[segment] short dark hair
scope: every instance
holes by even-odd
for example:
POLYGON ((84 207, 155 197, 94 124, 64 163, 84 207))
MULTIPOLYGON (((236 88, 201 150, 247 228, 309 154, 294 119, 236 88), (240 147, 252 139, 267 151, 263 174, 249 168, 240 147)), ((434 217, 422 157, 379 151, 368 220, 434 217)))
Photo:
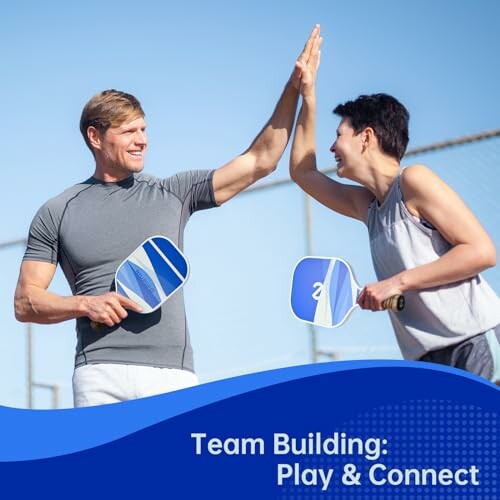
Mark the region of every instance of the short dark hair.
POLYGON ((356 135, 369 126, 373 129, 383 152, 393 157, 400 161, 404 155, 409 139, 408 127, 409 117, 409 112, 398 100, 387 94, 380 93, 371 95, 361 95, 356 99, 336 106, 333 112, 343 118, 349 118, 356 135))

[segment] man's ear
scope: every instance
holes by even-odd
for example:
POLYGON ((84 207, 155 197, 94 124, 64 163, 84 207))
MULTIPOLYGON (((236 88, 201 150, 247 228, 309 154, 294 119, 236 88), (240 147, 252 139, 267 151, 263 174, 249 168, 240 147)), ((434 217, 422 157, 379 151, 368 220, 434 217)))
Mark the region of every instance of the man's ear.
POLYGON ((87 129, 87 137, 92 148, 97 149, 97 150, 101 149, 102 136, 100 132, 93 126, 89 126, 87 129))

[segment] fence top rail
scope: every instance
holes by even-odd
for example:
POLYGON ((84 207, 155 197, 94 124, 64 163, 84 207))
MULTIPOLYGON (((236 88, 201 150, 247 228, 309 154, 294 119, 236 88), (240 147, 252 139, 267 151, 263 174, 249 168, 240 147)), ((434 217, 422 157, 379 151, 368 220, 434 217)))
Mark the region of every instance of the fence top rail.
POLYGON ((0 242, 0 249, 7 248, 13 246, 22 245, 26 245, 27 241, 25 238, 18 238, 20 239, 16 239, 4 242, 0 242))
POLYGON ((404 157, 413 156, 423 153, 447 148, 468 143, 481 141, 487 139, 495 137, 500 136, 500 129, 494 129, 496 130, 487 131, 475 134, 468 135, 457 138, 428 145, 427 146, 417 147, 407 151, 404 157))
MULTIPOLYGON (((474 142, 476 142, 491 138, 500 136, 500 128, 492 130, 460 137, 415 148, 408 150, 404 156, 405 158, 432 151, 441 150, 447 148, 474 142)), ((273 181, 264 182, 246 190, 241 194, 244 194, 266 189, 272 188, 293 182, 288 178, 284 178, 273 181)), ((333 166, 320 170, 327 175, 335 172, 336 168, 337 167, 333 166)))

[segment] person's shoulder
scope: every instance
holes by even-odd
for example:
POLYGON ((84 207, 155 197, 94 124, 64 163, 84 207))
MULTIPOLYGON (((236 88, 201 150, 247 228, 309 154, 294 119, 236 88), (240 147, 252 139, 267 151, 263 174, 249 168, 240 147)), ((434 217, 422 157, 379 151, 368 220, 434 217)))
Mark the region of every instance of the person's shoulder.
POLYGON ((188 187, 203 182, 207 182, 211 180, 214 170, 202 169, 192 169, 190 170, 185 170, 177 172, 161 180, 163 186, 167 188, 175 191, 183 187, 181 186, 188 187))
POLYGON ((404 168, 401 173, 401 185, 402 189, 413 190, 419 191, 428 187, 433 183, 440 179, 430 168, 422 164, 413 164, 404 168))
POLYGON ((157 177, 150 174, 144 172, 140 172, 140 173, 135 174, 135 180, 138 182, 143 182, 151 184, 160 183, 161 183, 161 179, 157 177))
POLYGON ((159 178, 152 175, 143 173, 136 174, 136 181, 150 188, 157 188, 170 193, 181 198, 190 190, 192 186, 200 183, 209 182, 212 178, 213 174, 213 170, 192 169, 178 172, 164 178, 159 178))
POLYGON ((424 177, 431 175, 435 175, 430 168, 423 164, 417 164, 409 165, 403 168, 401 174, 401 178, 407 181, 411 182, 415 182, 424 177))
POLYGON ((92 178, 86 180, 71 186, 67 188, 60 193, 50 198, 41 206, 40 210, 48 210, 51 212, 55 213, 64 209, 67 204, 81 193, 88 189, 93 185, 92 178))
POLYGON ((139 172, 141 173, 135 174, 135 180, 140 187, 147 189, 152 189, 165 190, 168 186, 168 179, 158 177, 144 172, 139 172))
POLYGON ((135 174, 135 180, 138 185, 148 189, 154 188, 165 191, 172 191, 172 185, 179 182, 179 177, 183 173, 177 173, 165 178, 161 178, 144 172, 139 172, 141 173, 135 174))

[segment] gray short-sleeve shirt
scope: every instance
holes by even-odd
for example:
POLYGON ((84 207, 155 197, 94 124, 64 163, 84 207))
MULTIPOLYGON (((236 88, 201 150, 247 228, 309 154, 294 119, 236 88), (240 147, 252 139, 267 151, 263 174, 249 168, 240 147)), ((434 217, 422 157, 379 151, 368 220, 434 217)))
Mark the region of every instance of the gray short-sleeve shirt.
MULTIPOLYGON (((169 238, 182 250, 184 229, 191 213, 216 206, 212 183, 213 171, 194 170, 177 174, 166 179, 159 179, 142 173, 133 175, 117 183, 105 183, 93 177, 68 189, 43 205, 35 216, 30 228, 27 249, 23 260, 48 262, 60 265, 74 295, 99 295, 112 290, 114 275, 121 262, 139 245, 150 236, 163 235, 169 238)), ((118 325, 111 328, 103 325, 99 332, 92 331, 89 318, 78 318, 76 322, 77 342, 75 366, 90 363, 120 363, 193 370, 193 357, 185 315, 183 293, 181 289, 157 311, 144 315, 129 311, 129 316, 118 325)))

